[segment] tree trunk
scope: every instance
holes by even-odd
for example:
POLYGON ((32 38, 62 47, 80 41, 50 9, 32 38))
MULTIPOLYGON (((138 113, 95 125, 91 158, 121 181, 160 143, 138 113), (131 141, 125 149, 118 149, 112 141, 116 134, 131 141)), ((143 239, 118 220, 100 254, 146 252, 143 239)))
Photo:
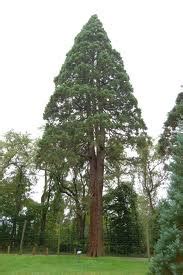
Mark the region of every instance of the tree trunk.
POLYGON ((57 255, 61 254, 60 253, 60 249, 61 237, 60 239, 61 235, 60 237, 61 233, 61 222, 59 219, 59 223, 58 234, 57 247, 57 255))
POLYGON ((17 225, 16 227, 17 223, 17 219, 15 216, 13 219, 13 224, 11 234, 10 241, 10 245, 13 246, 15 242, 16 238, 16 229, 17 225))
POLYGON ((22 181, 23 174, 22 169, 22 167, 20 167, 18 173, 19 176, 18 181, 16 185, 15 206, 15 211, 13 219, 13 225, 11 235, 10 242, 11 246, 14 245, 15 245, 17 234, 17 222, 19 214, 21 209, 22 203, 22 195, 24 191, 21 189, 23 188, 22 181))
POLYGON ((145 231, 146 235, 146 244, 147 256, 150 261, 151 254, 150 253, 150 243, 149 228, 149 220, 146 225, 146 230, 145 228, 146 233, 145 231))
POLYGON ((24 237, 27 223, 27 220, 25 220, 24 223, 22 233, 20 245, 19 253, 22 254, 23 246, 24 237))
POLYGON ((50 194, 51 190, 50 191, 50 186, 47 185, 49 184, 48 181, 47 170, 45 167, 45 175, 44 190, 41 199, 41 213, 40 230, 39 241, 39 245, 44 245, 45 241, 45 231, 47 215, 49 203, 50 198, 50 194))
POLYGON ((88 255, 92 257, 95 257, 103 255, 103 227, 102 220, 103 202, 102 198, 103 188, 104 162, 104 155, 103 151, 98 148, 97 153, 95 153, 95 149, 93 145, 90 149, 90 203, 90 216, 89 239, 89 244, 88 255))
POLYGON ((46 224, 47 212, 47 207, 46 210, 44 205, 42 210, 41 217, 41 221, 40 230, 39 241, 39 245, 44 245, 45 241, 45 228, 46 224))
POLYGON ((79 241, 84 241, 85 224, 86 214, 84 213, 79 213, 75 214, 78 216, 76 216, 77 222, 77 233, 79 241))

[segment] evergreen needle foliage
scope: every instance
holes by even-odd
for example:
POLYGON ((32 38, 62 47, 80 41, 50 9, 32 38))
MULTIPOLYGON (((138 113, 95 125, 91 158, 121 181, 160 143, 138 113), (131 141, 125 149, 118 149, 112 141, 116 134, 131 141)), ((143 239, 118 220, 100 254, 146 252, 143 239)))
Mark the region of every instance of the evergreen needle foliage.
POLYGON ((104 163, 106 159, 110 160, 113 156, 118 159, 124 147, 135 144, 137 135, 145 129, 144 123, 141 117, 141 112, 137 105, 137 101, 133 94, 133 90, 123 64, 122 58, 118 52, 112 48, 110 41, 100 21, 96 15, 93 15, 75 39, 75 43, 69 52, 59 74, 55 79, 55 92, 51 97, 44 114, 44 118, 47 122, 43 140, 48 155, 53 155, 56 157, 50 161, 51 164, 56 161, 68 169, 75 166, 79 163, 89 163, 90 216, 90 236, 89 255, 94 256, 102 255, 103 251, 102 236, 102 198, 104 171, 104 163), (111 152, 115 152, 112 157, 111 152))
POLYGON ((173 161, 171 165, 172 176, 171 181, 168 192, 168 197, 162 206, 160 216, 160 238, 157 243, 155 250, 156 255, 152 260, 151 270, 152 274, 183 274, 183 135, 182 133, 178 135, 176 144, 174 150, 174 154, 173 161))
POLYGON ((172 110, 168 113, 168 115, 167 119, 164 124, 164 130, 162 134, 161 135, 159 142, 159 151, 161 155, 165 155, 167 156, 171 155, 172 151, 172 144, 174 144, 175 143, 178 127, 180 123, 180 122, 183 118, 183 92, 182 92, 180 93, 179 93, 176 99, 175 105, 172 110))

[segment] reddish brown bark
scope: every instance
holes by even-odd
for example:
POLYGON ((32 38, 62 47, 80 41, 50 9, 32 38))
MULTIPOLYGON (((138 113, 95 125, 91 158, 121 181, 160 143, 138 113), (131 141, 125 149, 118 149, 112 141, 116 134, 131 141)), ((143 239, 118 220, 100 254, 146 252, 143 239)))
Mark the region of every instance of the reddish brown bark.
POLYGON ((93 145, 91 149, 90 147, 90 218, 89 239, 89 246, 88 255, 92 257, 95 257, 103 255, 103 235, 102 214, 102 208, 103 204, 102 200, 103 186, 104 162, 104 155, 103 151, 99 148, 97 148, 97 152, 95 152, 95 149, 93 145))
POLYGON ((183 255, 177 254, 176 259, 176 263, 180 264, 183 263, 183 255))

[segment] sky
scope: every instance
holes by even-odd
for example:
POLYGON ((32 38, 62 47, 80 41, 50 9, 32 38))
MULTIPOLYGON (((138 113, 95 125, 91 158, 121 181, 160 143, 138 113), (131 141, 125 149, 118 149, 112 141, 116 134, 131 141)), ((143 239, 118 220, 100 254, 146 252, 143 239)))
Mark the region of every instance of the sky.
POLYGON ((65 1, 49 0, 8 0, 0 2, 0 135, 11 129, 18 131, 31 133, 35 137, 41 136, 41 128, 44 123, 42 117, 45 107, 54 89, 53 80, 58 74, 67 53, 73 45, 74 39, 83 26, 93 14, 97 14, 110 38, 113 48, 120 52, 124 62, 125 68, 130 77, 132 85, 150 135, 156 138, 161 133, 163 124, 168 113, 174 105, 177 94, 181 91, 180 87, 183 83, 183 38, 182 34, 183 20, 182 12, 183 8, 183 0, 115 0, 111 1, 103 0, 69 0, 65 1))

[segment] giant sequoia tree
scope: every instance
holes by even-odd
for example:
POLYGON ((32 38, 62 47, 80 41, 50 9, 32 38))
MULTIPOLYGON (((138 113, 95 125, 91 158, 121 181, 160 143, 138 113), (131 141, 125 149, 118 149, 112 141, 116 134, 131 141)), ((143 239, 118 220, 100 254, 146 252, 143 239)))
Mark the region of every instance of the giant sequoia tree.
POLYGON ((59 151, 62 159, 62 163, 69 167, 70 162, 71 167, 81 161, 88 162, 89 172, 90 212, 89 245, 88 255, 93 256, 102 255, 103 251, 102 232, 102 201, 104 170, 104 161, 110 152, 118 147, 122 150, 125 146, 133 145, 138 134, 145 127, 142 119, 140 110, 137 106, 137 101, 134 96, 132 87, 129 82, 129 78, 125 70, 120 54, 113 49, 99 19, 94 14, 75 39, 74 45, 68 54, 59 74, 55 79, 55 91, 50 100, 45 110, 44 117, 47 122, 45 130, 45 137, 48 142, 47 147, 51 146, 56 152, 59 151))

